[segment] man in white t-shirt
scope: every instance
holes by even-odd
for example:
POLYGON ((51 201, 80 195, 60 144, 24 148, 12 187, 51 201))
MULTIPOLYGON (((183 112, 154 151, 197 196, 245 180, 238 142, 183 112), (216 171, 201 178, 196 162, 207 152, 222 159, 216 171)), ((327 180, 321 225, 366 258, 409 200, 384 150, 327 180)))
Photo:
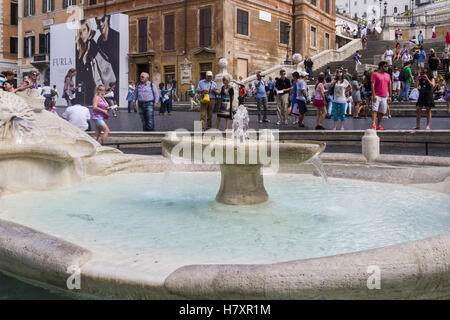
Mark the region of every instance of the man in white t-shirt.
POLYGON ((391 50, 389 46, 386 46, 386 50, 384 54, 385 60, 386 61, 387 61, 389 65, 392 65, 392 59, 394 54, 392 50, 391 50))
POLYGON ((76 104, 77 105, 69 106, 62 115, 62 117, 80 129, 84 131, 85 131, 89 128, 88 121, 90 120, 91 116, 88 108, 80 105, 76 104))

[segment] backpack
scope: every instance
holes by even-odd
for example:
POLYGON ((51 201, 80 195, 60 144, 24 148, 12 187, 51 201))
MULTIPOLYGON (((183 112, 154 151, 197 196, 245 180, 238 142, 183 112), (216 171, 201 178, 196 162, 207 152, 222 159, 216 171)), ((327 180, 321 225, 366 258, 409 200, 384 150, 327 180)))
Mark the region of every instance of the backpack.
POLYGON ((409 78, 409 74, 405 68, 403 68, 400 72, 399 76, 399 80, 405 82, 403 81, 407 81, 409 78))

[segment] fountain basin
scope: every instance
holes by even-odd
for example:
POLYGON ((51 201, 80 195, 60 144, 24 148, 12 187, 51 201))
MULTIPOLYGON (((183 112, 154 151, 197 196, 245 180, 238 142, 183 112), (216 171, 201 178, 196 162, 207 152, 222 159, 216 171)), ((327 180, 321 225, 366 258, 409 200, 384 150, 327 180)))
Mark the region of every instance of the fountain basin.
POLYGON ((193 163, 215 162, 220 164, 221 174, 220 188, 216 196, 216 201, 230 205, 253 205, 265 202, 270 198, 264 186, 264 180, 261 171, 263 165, 269 166, 276 172, 280 164, 300 164, 323 152, 325 148, 325 142, 320 142, 296 140, 282 141, 267 139, 254 140, 248 139, 242 141, 207 135, 199 137, 185 136, 178 137, 175 133, 169 133, 162 141, 163 154, 176 160, 181 158, 193 163))

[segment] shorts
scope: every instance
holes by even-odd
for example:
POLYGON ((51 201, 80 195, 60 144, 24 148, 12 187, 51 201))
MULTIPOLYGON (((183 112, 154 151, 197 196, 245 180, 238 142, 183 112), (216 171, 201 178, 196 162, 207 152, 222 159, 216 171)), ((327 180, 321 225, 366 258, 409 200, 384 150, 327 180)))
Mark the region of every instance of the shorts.
POLYGON ((306 102, 301 100, 297 100, 298 104, 299 111, 301 115, 305 114, 308 110, 307 109, 306 102))
POLYGON ((419 62, 418 65, 420 68, 424 68, 425 67, 425 63, 423 62, 419 62))
POLYGON ((376 102, 373 102, 372 109, 372 111, 377 112, 384 114, 387 112, 387 97, 382 97, 376 96, 376 102))
POLYGON ((392 90, 401 90, 401 81, 394 81, 393 84, 392 90))
POLYGON ((392 65, 392 58, 386 58, 386 63, 387 61, 388 65, 392 65))
POLYGON ((104 120, 102 119, 93 119, 94 123, 96 127, 102 126, 106 124, 104 120))
POLYGON ((315 107, 320 108, 324 106, 325 104, 324 100, 314 99, 314 106, 317 106, 315 107))

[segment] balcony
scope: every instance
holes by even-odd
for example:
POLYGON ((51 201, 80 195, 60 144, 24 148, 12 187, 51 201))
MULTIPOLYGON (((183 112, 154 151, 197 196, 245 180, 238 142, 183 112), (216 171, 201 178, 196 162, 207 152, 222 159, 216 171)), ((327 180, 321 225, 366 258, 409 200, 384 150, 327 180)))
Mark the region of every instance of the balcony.
POLYGON ((36 66, 40 65, 40 66, 45 64, 49 64, 49 55, 48 53, 44 53, 42 54, 35 54, 31 62, 32 65, 36 66))

